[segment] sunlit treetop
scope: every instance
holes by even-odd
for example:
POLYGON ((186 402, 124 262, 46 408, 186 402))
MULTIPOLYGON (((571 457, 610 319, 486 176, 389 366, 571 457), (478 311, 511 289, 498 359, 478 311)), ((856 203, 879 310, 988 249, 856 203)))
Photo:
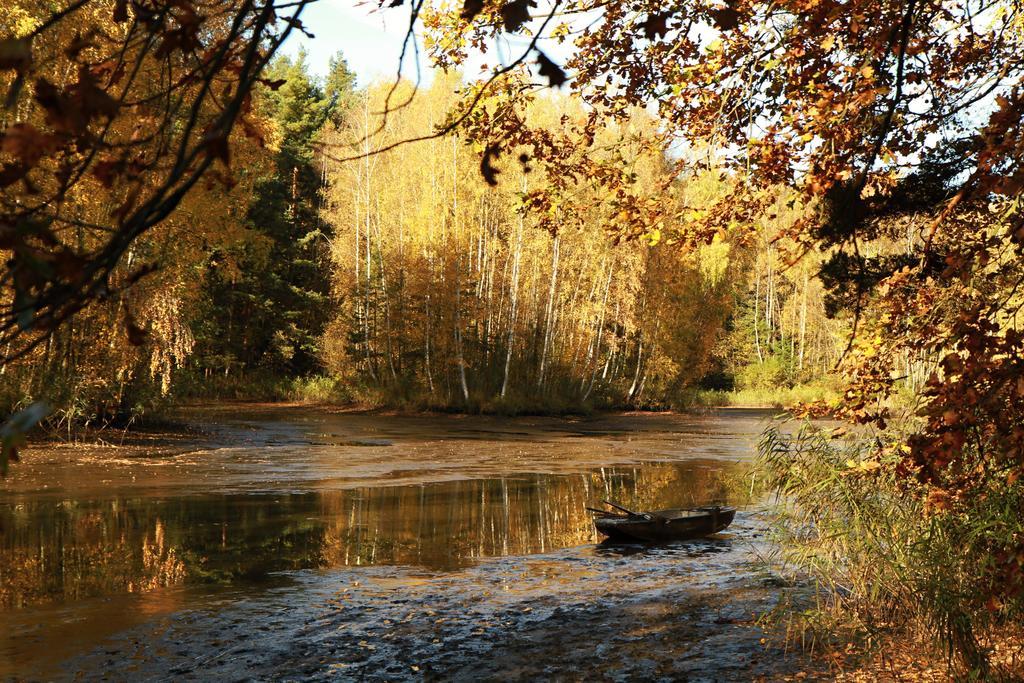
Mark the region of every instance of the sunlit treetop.
MULTIPOLYGON (((1024 175, 1016 161, 1021 152, 1022 7, 1019 2, 836 1, 794 0, 779 2, 554 2, 470 0, 456 7, 449 3, 412 2, 412 13, 426 23, 429 52, 437 65, 457 68, 475 50, 505 61, 488 76, 493 89, 500 75, 520 65, 532 66, 539 86, 564 86, 581 95, 593 107, 595 116, 626 116, 633 105, 657 108, 665 133, 690 144, 710 145, 747 185, 759 188, 782 182, 800 187, 808 198, 825 197, 841 202, 847 217, 885 203, 893 188, 931 159, 942 156, 957 202, 991 193, 1013 197, 1019 192, 1024 175), (564 56, 560 66, 551 55, 564 56)), ((851 239, 849 219, 817 228, 835 242, 851 239)))

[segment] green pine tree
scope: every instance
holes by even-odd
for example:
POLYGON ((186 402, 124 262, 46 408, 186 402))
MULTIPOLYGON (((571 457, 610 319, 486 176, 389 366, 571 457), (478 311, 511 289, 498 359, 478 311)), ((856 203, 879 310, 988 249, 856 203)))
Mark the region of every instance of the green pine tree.
POLYGON ((214 254, 207 280, 208 307, 195 327, 204 363, 218 369, 228 366, 300 375, 314 373, 319 365, 318 344, 331 313, 329 309, 330 282, 328 244, 332 227, 324 222, 320 209, 324 188, 316 157, 316 141, 326 122, 341 115, 353 99, 354 77, 341 57, 332 58, 330 74, 323 85, 310 75, 304 51, 294 59, 284 56, 275 59, 264 74, 268 81, 285 81, 277 90, 266 88, 258 93, 256 107, 275 124, 277 149, 270 172, 257 183, 247 219, 253 235, 229 255, 214 254))

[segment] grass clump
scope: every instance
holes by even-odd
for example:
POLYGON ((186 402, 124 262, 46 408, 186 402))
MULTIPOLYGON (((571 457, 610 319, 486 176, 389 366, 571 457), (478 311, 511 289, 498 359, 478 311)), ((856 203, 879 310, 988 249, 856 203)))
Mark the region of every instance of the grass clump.
POLYGON ((215 373, 204 374, 184 372, 180 373, 174 387, 173 395, 176 400, 237 400, 266 402, 299 401, 314 403, 346 403, 352 401, 351 392, 339 381, 333 378, 317 375, 305 377, 290 377, 267 371, 253 371, 227 374, 215 373))
POLYGON ((759 465, 779 503, 775 527, 782 563, 810 578, 818 589, 816 608, 788 615, 799 622, 807 642, 833 644, 837 637, 871 647, 894 637, 914 639, 937 647, 956 676, 974 680, 1020 680, 1024 670, 1024 648, 1021 644, 1024 596, 1006 589, 1007 552, 1024 540, 1024 486, 1008 477, 995 481, 984 492, 957 501, 939 500, 900 467, 903 446, 898 439, 886 445, 874 440, 837 439, 821 429, 807 425, 791 436, 774 427, 766 431, 759 446, 759 465))

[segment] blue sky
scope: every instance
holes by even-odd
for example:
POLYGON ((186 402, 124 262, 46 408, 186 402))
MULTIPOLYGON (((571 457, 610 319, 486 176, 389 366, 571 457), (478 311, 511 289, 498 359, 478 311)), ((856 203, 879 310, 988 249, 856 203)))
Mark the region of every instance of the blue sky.
MULTIPOLYGON (((295 55, 301 46, 308 52, 307 60, 313 73, 321 76, 325 74, 329 59, 340 51, 359 78, 359 85, 365 85, 373 80, 395 77, 402 41, 407 28, 408 14, 401 10, 375 11, 376 3, 360 3, 347 0, 321 0, 307 7, 302 14, 303 25, 316 37, 311 40, 294 31, 282 49, 286 54, 295 55)), ((404 75, 415 77, 415 62, 409 58, 404 75)))
MULTIPOLYGON (((310 39, 294 31, 282 49, 285 54, 295 55, 301 47, 307 51, 307 61, 313 74, 323 76, 326 72, 329 59, 340 51, 350 67, 358 75, 358 84, 362 87, 375 80, 393 80, 397 70, 402 43, 408 27, 409 12, 406 6, 380 11, 376 0, 318 0, 305 8, 302 15, 303 24, 315 37, 310 39)), ((517 56, 529 40, 521 36, 502 36, 496 51, 489 55, 470 56, 465 69, 466 75, 474 75, 479 66, 488 61, 493 67, 499 59, 517 56)), ((568 54, 568 46, 557 46, 543 40, 545 53, 557 61, 563 61, 568 54)), ((415 57, 410 52, 404 65, 403 75, 412 80, 416 77, 415 57)), ((431 76, 423 58, 422 85, 430 84, 431 76)))

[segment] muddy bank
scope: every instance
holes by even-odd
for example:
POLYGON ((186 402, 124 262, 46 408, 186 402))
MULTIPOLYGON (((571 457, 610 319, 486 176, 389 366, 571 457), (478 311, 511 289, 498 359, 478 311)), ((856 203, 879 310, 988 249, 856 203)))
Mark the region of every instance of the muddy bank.
POLYGON ((697 681, 770 680, 809 668, 806 659, 762 644, 765 634, 755 620, 778 600, 751 553, 763 547, 764 517, 757 512, 744 514, 731 532, 712 539, 652 548, 584 546, 551 553, 494 559, 457 572, 436 573, 397 566, 281 575, 282 585, 232 603, 201 606, 168 615, 122 633, 83 656, 68 661, 53 674, 67 678, 101 671, 113 678, 345 680, 447 679, 464 680, 686 680, 697 681))
POLYGON ((771 413, 735 410, 707 415, 610 415, 576 419, 349 414, 292 406, 234 406, 194 409, 187 417, 203 437, 166 449, 137 444, 32 449, 0 488, 0 679, 98 678, 127 679, 234 678, 391 680, 405 678, 746 680, 805 668, 802 659, 763 647, 755 619, 779 600, 778 588, 765 584, 759 556, 766 552, 764 512, 750 497, 754 444, 771 413), (604 497, 643 509, 723 502, 742 507, 729 532, 709 540, 655 548, 609 549, 599 545, 587 507, 604 497))

